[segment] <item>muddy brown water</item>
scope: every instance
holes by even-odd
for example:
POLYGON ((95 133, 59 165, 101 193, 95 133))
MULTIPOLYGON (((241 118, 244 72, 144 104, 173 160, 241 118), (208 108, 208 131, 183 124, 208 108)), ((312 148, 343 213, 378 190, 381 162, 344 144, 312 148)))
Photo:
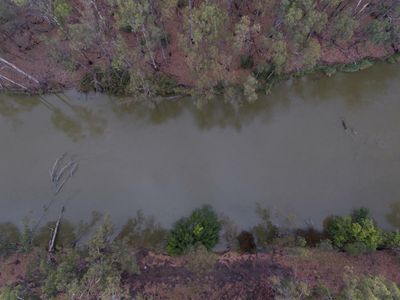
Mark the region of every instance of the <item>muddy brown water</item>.
POLYGON ((333 77, 315 76, 287 82, 276 87, 270 95, 264 96, 255 104, 234 106, 215 101, 197 109, 189 100, 164 102, 149 109, 142 105, 128 107, 115 105, 115 100, 105 95, 92 94, 86 95, 73 91, 58 95, 35 97, 0 95, 0 221, 12 221, 18 223, 26 216, 33 220, 43 213, 43 208, 51 203, 44 219, 55 220, 61 205, 66 207, 65 217, 74 221, 87 219, 93 210, 109 213, 116 224, 120 225, 140 209, 156 218, 166 226, 202 204, 211 204, 218 212, 227 215, 243 228, 256 224, 255 207, 257 202, 282 216, 294 216, 294 222, 299 226, 311 220, 318 228, 326 215, 347 213, 354 207, 367 206, 382 226, 388 226, 385 217, 389 210, 389 204, 400 200, 400 71, 397 65, 377 65, 370 69, 354 74, 338 74, 333 77), (79 162, 79 170, 55 198, 52 193, 49 170, 55 160, 64 151, 79 162), (344 130, 341 120, 345 120, 348 131, 344 130))

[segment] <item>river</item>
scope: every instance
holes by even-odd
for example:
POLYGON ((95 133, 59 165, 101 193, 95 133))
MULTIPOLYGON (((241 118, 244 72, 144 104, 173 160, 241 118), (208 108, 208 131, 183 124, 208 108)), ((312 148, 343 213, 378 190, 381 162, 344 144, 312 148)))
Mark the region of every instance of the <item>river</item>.
POLYGON ((100 94, 80 94, 72 90, 63 94, 38 97, 0 95, 0 192, 0 221, 12 221, 18 223, 26 216, 35 221, 43 212, 43 208, 51 203, 45 218, 55 220, 61 206, 66 206, 65 217, 73 221, 86 220, 93 210, 109 213, 116 224, 120 225, 140 209, 146 214, 152 215, 166 226, 202 204, 211 204, 217 212, 226 214, 244 229, 256 223, 255 214, 256 203, 273 209, 275 214, 295 216, 294 222, 300 226, 311 220, 318 228, 326 215, 348 213, 353 207, 368 206, 381 226, 388 226, 385 216, 389 209, 389 204, 400 200, 400 71, 396 65, 382 64, 361 72, 349 74, 338 74, 330 78, 317 75, 289 81, 276 86, 270 95, 262 96, 257 103, 235 106, 217 100, 197 109, 190 100, 169 101, 157 104, 151 109, 141 105, 131 106, 115 105, 115 99, 100 94), (79 163, 79 168, 55 198, 52 192, 49 171, 55 160, 65 152, 79 163), (342 119, 348 128, 344 131, 342 119))

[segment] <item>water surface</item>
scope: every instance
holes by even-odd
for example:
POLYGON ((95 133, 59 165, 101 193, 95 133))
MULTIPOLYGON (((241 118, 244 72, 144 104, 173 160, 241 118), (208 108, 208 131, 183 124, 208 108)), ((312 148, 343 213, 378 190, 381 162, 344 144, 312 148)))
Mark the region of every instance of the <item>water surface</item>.
POLYGON ((362 72, 351 74, 338 74, 331 78, 315 76, 285 83, 275 88, 271 95, 264 96, 255 104, 238 105, 224 104, 222 100, 203 105, 199 110, 188 100, 154 104, 152 110, 143 106, 121 106, 108 96, 92 94, 86 95, 71 91, 61 95, 34 97, 0 95, 0 220, 18 222, 26 215, 33 220, 42 214, 44 206, 52 203, 46 215, 46 219, 55 219, 62 204, 66 207, 66 217, 74 221, 88 218, 93 209, 109 213, 119 226, 139 209, 154 216, 167 226, 183 215, 205 203, 210 204, 219 212, 226 214, 244 228, 256 223, 254 211, 257 202, 284 215, 295 214, 298 226, 311 219, 318 227, 326 215, 347 213, 352 207, 368 206, 381 225, 387 226, 385 218, 390 203, 400 200, 400 72, 396 65, 379 65, 362 72), (52 193, 48 169, 63 152, 79 161, 79 170, 55 198, 52 193), (341 122, 342 118, 350 129, 345 131, 341 122))

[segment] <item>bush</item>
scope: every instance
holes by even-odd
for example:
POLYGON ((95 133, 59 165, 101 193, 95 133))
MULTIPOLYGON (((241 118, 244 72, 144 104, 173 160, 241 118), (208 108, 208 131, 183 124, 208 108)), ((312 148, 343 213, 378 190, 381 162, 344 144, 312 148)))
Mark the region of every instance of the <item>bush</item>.
MULTIPOLYGON (((363 243, 367 251, 374 251, 380 245, 382 238, 380 229, 376 225, 373 219, 364 214, 362 211, 358 211, 351 216, 333 217, 328 220, 325 225, 325 229, 328 236, 336 247, 343 249, 345 249, 346 244, 363 243)), ((349 249, 354 249, 355 245, 351 245, 346 247, 349 249)), ((359 244, 356 249, 360 249, 359 244)))
MULTIPOLYGON (((59 247, 72 247, 76 240, 76 236, 74 226, 70 222, 66 220, 61 220, 59 228, 56 238, 56 245, 59 247)), ((35 236, 33 240, 34 245, 37 245, 43 247, 47 246, 53 229, 55 228, 56 222, 51 221, 42 226, 39 231, 35 236)))
POLYGON ((252 253, 256 252, 256 245, 253 234, 247 231, 242 231, 237 237, 237 238, 239 245, 239 250, 244 253, 252 253))
POLYGON ((353 243, 349 243, 344 246, 344 250, 348 253, 353 256, 358 256, 368 252, 368 250, 365 244, 361 242, 355 242, 353 243))
POLYGON ((272 223, 270 210, 265 208, 261 207, 261 205, 257 204, 256 211, 257 214, 262 221, 251 230, 255 237, 257 245, 261 247, 265 247, 273 242, 274 239, 278 237, 279 231, 277 227, 272 223))
POLYGON ((332 251, 334 248, 332 244, 331 240, 327 239, 323 240, 322 239, 318 245, 318 249, 319 249, 323 251, 332 251))
POLYGON ((167 231, 157 222, 151 217, 146 217, 140 210, 135 217, 128 220, 119 233, 116 238, 116 240, 123 240, 130 246, 137 249, 142 247, 154 250, 158 250, 164 248, 167 231))
POLYGON ((312 292, 310 288, 306 283, 302 282, 295 281, 291 279, 287 278, 282 278, 275 276, 270 277, 270 281, 275 293, 275 298, 273 298, 277 300, 298 299, 306 299, 311 296, 312 292))
POLYGON ((19 296, 18 291, 17 291, 14 289, 8 287, 4 287, 0 289, 0 299, 5 300, 16 300, 20 299, 19 296))
POLYGON ((0 256, 3 255, 7 255, 16 250, 20 239, 20 233, 19 229, 13 224, 8 222, 6 223, 0 223, 0 256))
POLYGON ((250 55, 242 55, 240 58, 240 62, 241 68, 246 69, 252 69, 254 65, 254 61, 252 56, 250 55))
POLYGON ((364 300, 387 299, 400 299, 400 291, 399 287, 396 283, 389 281, 382 277, 375 277, 371 276, 361 277, 354 275, 351 270, 347 270, 347 271, 344 277, 345 287, 339 295, 338 299, 349 300, 364 300))
POLYGON ((382 241, 382 245, 384 248, 393 249, 400 249, 400 232, 398 231, 394 232, 386 232, 383 234, 382 241))
POLYGON ((130 82, 130 75, 128 71, 111 67, 103 70, 99 68, 96 68, 92 71, 86 74, 82 79, 80 83, 80 89, 84 92, 94 91, 99 92, 104 92, 113 95, 124 95, 130 82))
POLYGON ((183 218, 177 222, 175 224, 168 237, 167 246, 167 250, 170 255, 180 255, 187 251, 191 247, 200 244, 204 245, 208 251, 211 249, 217 244, 219 237, 219 233, 222 227, 222 225, 217 216, 210 206, 202 206, 204 207, 194 210, 188 218, 183 218))
POLYGON ((346 64, 339 67, 340 71, 348 73, 355 72, 367 69, 368 68, 373 66, 373 61, 369 59, 364 59, 357 62, 346 64))

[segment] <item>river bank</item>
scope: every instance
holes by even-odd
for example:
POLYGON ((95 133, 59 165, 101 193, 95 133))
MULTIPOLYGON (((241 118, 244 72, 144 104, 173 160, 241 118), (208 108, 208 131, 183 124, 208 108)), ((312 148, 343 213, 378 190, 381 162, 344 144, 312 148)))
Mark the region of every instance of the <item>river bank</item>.
MULTIPOLYGON (((344 253, 315 250, 308 251, 306 255, 297 255, 283 248, 275 254, 241 254, 230 252, 219 256, 213 269, 206 275, 193 273, 187 269, 187 258, 174 258, 143 251, 137 254, 137 262, 140 270, 140 274, 132 275, 125 274, 122 278, 123 289, 129 291, 127 299, 185 299, 200 300, 205 298, 218 300, 223 299, 276 299, 280 297, 293 297, 297 299, 353 299, 336 297, 342 292, 342 296, 350 278, 369 276, 373 278, 382 278, 400 284, 399 271, 400 267, 399 258, 395 253, 388 251, 382 251, 377 253, 355 257, 350 256, 344 253)), ((32 255, 17 254, 1 260, 0 290, 10 286, 19 287, 22 295, 24 283, 30 277, 27 273, 29 264, 34 260, 32 255)), ((65 295, 59 295, 56 299, 65 299, 65 295)), ((34 289, 40 295, 40 287, 34 289)))
POLYGON ((259 8, 256 1, 250 4, 230 7, 214 5, 207 6, 200 1, 193 4, 189 11, 186 4, 179 3, 166 7, 159 3, 151 3, 148 15, 143 11, 145 33, 135 31, 125 23, 130 24, 120 9, 136 9, 122 7, 102 1, 93 6, 63 1, 64 15, 42 11, 35 4, 19 7, 6 2, 3 9, 7 13, 0 24, 2 57, 31 76, 34 80, 9 67, 3 68, 1 74, 12 81, 2 80, 2 89, 25 91, 32 93, 58 92, 69 89, 93 90, 114 94, 132 95, 138 98, 166 97, 178 94, 192 95, 224 93, 228 99, 238 98, 248 101, 258 98, 257 94, 268 92, 275 83, 286 78, 323 70, 328 76, 337 71, 356 71, 370 66, 374 60, 398 60, 398 42, 397 38, 398 18, 394 17, 395 4, 390 1, 373 1, 361 7, 354 7, 350 1, 342 1, 337 7, 320 5, 309 7, 294 2, 290 8, 274 2, 265 8, 259 8), (304 16, 296 21, 299 29, 308 22, 316 22, 303 40, 289 19, 292 10, 303 12, 304 16), (199 34, 199 40, 189 45, 184 45, 183 38, 187 32, 188 17, 190 21, 191 29, 199 34), (148 38, 157 32, 152 26, 161 29, 160 44, 148 38), (210 18, 209 22, 215 26, 210 33, 200 18, 210 18), (221 13, 219 17, 226 21, 223 27, 216 16, 221 13), (209 8, 210 15, 201 14, 209 8), (96 28, 97 33, 90 31, 90 27, 96 28), (197 15, 199 24, 193 22, 197 15), (84 13, 77 11, 78 6, 84 13), (390 24, 385 23, 390 18, 390 24))
MULTIPOLYGON (((303 229, 277 228, 271 221, 268 210, 260 208, 260 223, 250 230, 239 233, 232 222, 216 216, 211 207, 204 206, 176 222, 171 230, 165 230, 153 219, 139 213, 121 229, 115 228, 108 217, 96 216, 74 228, 67 220, 62 220, 56 236, 56 250, 46 248, 47 240, 54 234, 55 222, 44 224, 37 232, 25 223, 24 230, 19 233, 16 227, 9 223, 0 223, 0 296, 6 299, 100 299, 112 297, 119 299, 260 299, 342 299, 355 300, 354 295, 360 295, 360 299, 372 294, 379 298, 385 295, 397 296, 400 291, 400 252, 400 232, 385 232, 374 225, 367 209, 355 209, 350 216, 329 217, 323 232, 313 228, 303 229), (213 252, 206 248, 212 235, 219 236, 231 245, 226 251, 213 252), (337 243, 360 243, 366 246, 377 241, 379 235, 380 249, 339 247, 337 243), (171 244, 185 250, 181 255, 171 255, 171 244), (189 235, 193 237, 189 245, 185 244, 189 235), (344 224, 347 220, 354 224, 349 227, 344 224), (79 242, 84 235, 88 235, 83 242, 79 242), (220 228, 214 232, 215 225, 220 228), (189 222, 187 229, 184 222, 189 222)), ((394 224, 400 224, 398 212, 392 215, 394 224)))

